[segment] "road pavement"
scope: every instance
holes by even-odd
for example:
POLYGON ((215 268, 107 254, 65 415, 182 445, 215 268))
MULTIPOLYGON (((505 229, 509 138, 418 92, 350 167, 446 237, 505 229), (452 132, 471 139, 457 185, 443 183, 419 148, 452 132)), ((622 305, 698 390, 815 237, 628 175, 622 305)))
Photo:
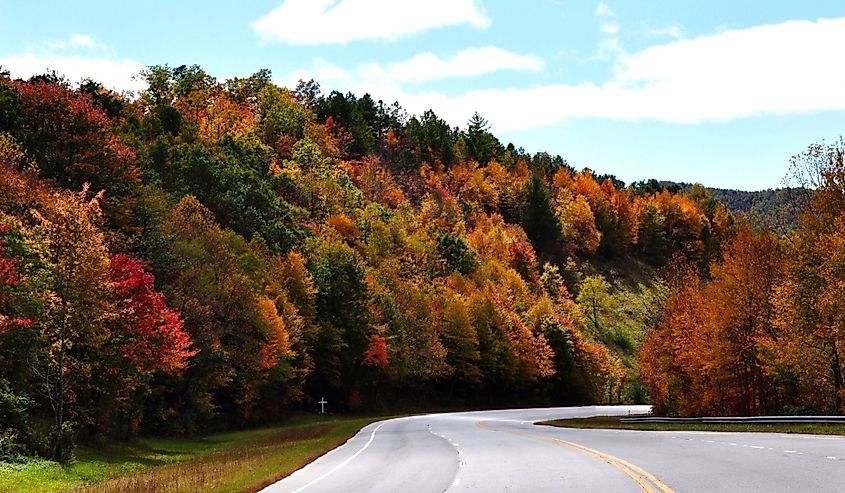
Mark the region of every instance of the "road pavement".
POLYGON ((266 493, 345 493, 364 492, 405 493, 428 492, 661 492, 845 492, 845 439, 839 437, 754 433, 686 432, 657 432, 614 430, 585 430, 539 426, 533 422, 559 418, 646 413, 646 406, 592 407, 527 409, 437 414, 394 419, 368 425, 349 441, 286 478, 262 490, 266 493))

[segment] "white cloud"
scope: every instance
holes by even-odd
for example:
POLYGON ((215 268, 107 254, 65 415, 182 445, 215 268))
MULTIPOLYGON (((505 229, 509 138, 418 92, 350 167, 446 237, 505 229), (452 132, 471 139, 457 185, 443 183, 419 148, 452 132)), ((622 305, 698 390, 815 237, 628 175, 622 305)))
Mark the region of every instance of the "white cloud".
MULTIPOLYGON (((621 25, 616 19, 616 13, 606 4, 600 1, 594 13, 596 17, 600 20, 600 29, 602 33, 608 36, 613 37, 619 32, 621 25)), ((603 58, 603 54, 599 53, 598 58, 603 58)), ((610 41, 615 41, 615 39, 610 39, 610 41)))
POLYGON ((304 45, 335 44, 370 39, 394 39, 437 28, 466 24, 479 28, 486 28, 491 21, 478 0, 285 0, 281 5, 256 21, 252 26, 262 40, 304 45))
POLYGON ((90 35, 77 33, 72 33, 65 39, 49 39, 37 45, 30 46, 30 51, 39 52, 49 52, 72 51, 77 50, 91 52, 89 53, 97 52, 101 54, 113 55, 112 50, 105 44, 90 35))
POLYGON ((675 39, 681 39, 685 37, 684 32, 680 26, 676 25, 670 25, 659 28, 646 30, 643 34, 649 38, 654 38, 667 37, 675 39))
POLYGON ((616 60, 628 56, 627 52, 620 44, 617 38, 608 38, 610 39, 605 39, 600 42, 598 51, 594 57, 595 59, 602 60, 616 60))
POLYGON ((76 33, 72 33, 69 38, 69 46, 74 47, 78 47, 93 48, 101 46, 94 38, 89 35, 82 34, 76 33))
POLYGON ((606 34, 610 35, 614 35, 618 32, 620 28, 620 24, 613 22, 615 23, 605 23, 601 25, 601 31, 606 34))
POLYGON ((0 66, 9 70, 12 78, 27 78, 53 70, 65 76, 70 82, 75 83, 79 82, 86 78, 90 78, 100 83, 104 86, 119 91, 140 91, 146 87, 146 83, 134 78, 146 67, 138 62, 126 59, 120 60, 101 58, 91 58, 79 56, 43 57, 32 54, 21 54, 0 58, 0 66))
POLYGON ((595 11, 595 15, 601 17, 606 17, 615 15, 614 11, 604 2, 599 2, 595 11))
POLYGON ((493 46, 478 48, 471 48, 463 50, 448 59, 443 59, 430 52, 419 54, 406 61, 388 65, 386 70, 390 78, 399 82, 421 83, 433 80, 451 77, 466 77, 482 75, 501 70, 528 71, 537 72, 543 68, 543 61, 534 55, 521 55, 493 46))
POLYGON ((845 64, 838 63, 840 47, 845 45, 845 18, 789 22, 728 31, 693 39, 669 42, 627 55, 619 46, 613 78, 603 83, 560 84, 520 88, 473 90, 454 97, 432 91, 412 93, 403 88, 377 65, 351 74, 326 62, 322 72, 344 76, 333 80, 314 75, 324 87, 350 90, 360 95, 369 91, 376 99, 397 100, 411 112, 418 114, 430 108, 454 125, 464 125, 473 111, 481 111, 493 124, 497 131, 521 130, 555 124, 572 118, 602 118, 628 120, 650 120, 686 124, 729 120, 758 115, 778 115, 830 110, 845 112, 845 64))
POLYGON ((368 92, 383 99, 408 95, 399 87, 403 84, 418 84, 453 77, 469 77, 487 74, 503 70, 538 72, 545 66, 543 60, 533 55, 520 55, 495 46, 464 49, 445 59, 430 52, 422 53, 403 61, 384 65, 376 62, 363 63, 348 71, 322 58, 315 59, 310 68, 298 70, 288 74, 277 82, 291 88, 300 80, 314 79, 328 89, 343 89, 362 94, 368 92))
POLYGON ((64 76, 72 83, 77 83, 89 77, 109 88, 119 91, 140 91, 146 87, 146 83, 135 77, 146 67, 137 61, 117 58, 110 47, 89 35, 75 33, 62 40, 48 40, 21 53, 0 57, 0 66, 9 71, 12 78, 27 78, 53 70, 64 76))

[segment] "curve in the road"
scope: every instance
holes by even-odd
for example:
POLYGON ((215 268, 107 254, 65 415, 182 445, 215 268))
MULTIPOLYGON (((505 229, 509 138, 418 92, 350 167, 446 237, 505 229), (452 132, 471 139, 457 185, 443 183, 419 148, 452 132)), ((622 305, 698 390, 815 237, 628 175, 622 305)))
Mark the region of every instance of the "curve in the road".
POLYGON ((384 422, 377 425, 373 430, 368 441, 356 452, 351 456, 322 475, 314 479, 310 482, 296 489, 291 493, 298 493, 314 485, 337 471, 345 466, 368 448, 372 443, 378 431, 385 423, 384 422))
POLYGON ((674 491, 689 493, 735 492, 788 492, 803 491, 841 493, 845 490, 845 437, 827 437, 770 433, 664 432, 537 427, 534 422, 560 418, 646 413, 647 407, 586 407, 578 408, 523 409, 439 414, 394 419, 368 425, 349 441, 286 478, 264 489, 264 493, 342 493, 513 492, 569 492, 668 493, 674 491))
POLYGON ((636 465, 624 460, 579 444, 556 438, 546 435, 522 432, 510 430, 500 430, 490 425, 488 421, 479 421, 475 424, 481 428, 496 432, 504 432, 545 441, 559 445, 566 446, 586 454, 597 459, 605 462, 629 477, 644 491, 648 493, 675 493, 672 489, 650 473, 636 465))

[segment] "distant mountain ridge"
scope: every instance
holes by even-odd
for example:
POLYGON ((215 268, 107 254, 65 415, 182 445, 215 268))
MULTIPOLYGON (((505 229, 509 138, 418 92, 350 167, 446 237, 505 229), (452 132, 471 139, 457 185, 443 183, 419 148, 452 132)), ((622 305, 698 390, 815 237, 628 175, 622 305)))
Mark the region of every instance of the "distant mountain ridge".
MULTIPOLYGON (((813 194, 811 190, 804 188, 782 188, 753 191, 747 191, 707 187, 708 192, 717 200, 733 212, 745 218, 754 225, 779 230, 789 230, 797 225, 799 214, 813 194)), ((675 183, 681 188, 688 191, 694 185, 686 183, 675 183)))
MULTIPOLYGON (((801 187, 791 187, 753 191, 705 187, 704 188, 712 198, 721 203, 736 215, 741 216, 753 226, 784 232, 791 230, 797 225, 800 214, 814 194, 813 190, 801 187)), ((649 179, 631 183, 630 186, 637 195, 646 195, 664 191, 675 193, 682 191, 692 194, 696 184, 666 180, 649 179)), ((599 179, 606 178, 618 183, 616 187, 623 187, 624 183, 617 181, 613 175, 601 175, 599 179)))

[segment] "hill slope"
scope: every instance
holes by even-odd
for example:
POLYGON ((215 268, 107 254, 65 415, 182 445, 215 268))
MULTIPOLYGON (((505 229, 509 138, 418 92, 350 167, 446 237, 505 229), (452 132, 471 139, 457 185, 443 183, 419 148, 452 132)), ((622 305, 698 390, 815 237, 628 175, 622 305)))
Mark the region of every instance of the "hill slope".
POLYGON ((752 192, 724 189, 708 188, 713 197, 724 204, 731 210, 739 215, 746 217, 751 222, 760 226, 777 230, 792 229, 797 225, 799 215, 812 196, 812 192, 805 189, 792 189, 788 188, 770 189, 752 192))
POLYGON ((65 460, 75 437, 129 436, 136 433, 185 433, 272 421, 323 396, 345 409, 378 408, 408 400, 474 406, 608 402, 643 398, 636 379, 635 352, 663 297, 653 271, 675 257, 704 269, 737 229, 733 214, 707 194, 661 191, 641 195, 611 179, 572 169, 560 156, 527 153, 492 136, 483 117, 475 115, 463 130, 452 128, 431 111, 409 118, 398 105, 335 92, 323 96, 313 81, 291 90, 273 85, 268 72, 221 82, 196 67, 152 67, 145 73, 150 89, 130 100, 90 82, 74 88, 50 75, 27 81, 0 79, 0 299, 0 387, 9 411, 6 428, 22 449, 65 460))

